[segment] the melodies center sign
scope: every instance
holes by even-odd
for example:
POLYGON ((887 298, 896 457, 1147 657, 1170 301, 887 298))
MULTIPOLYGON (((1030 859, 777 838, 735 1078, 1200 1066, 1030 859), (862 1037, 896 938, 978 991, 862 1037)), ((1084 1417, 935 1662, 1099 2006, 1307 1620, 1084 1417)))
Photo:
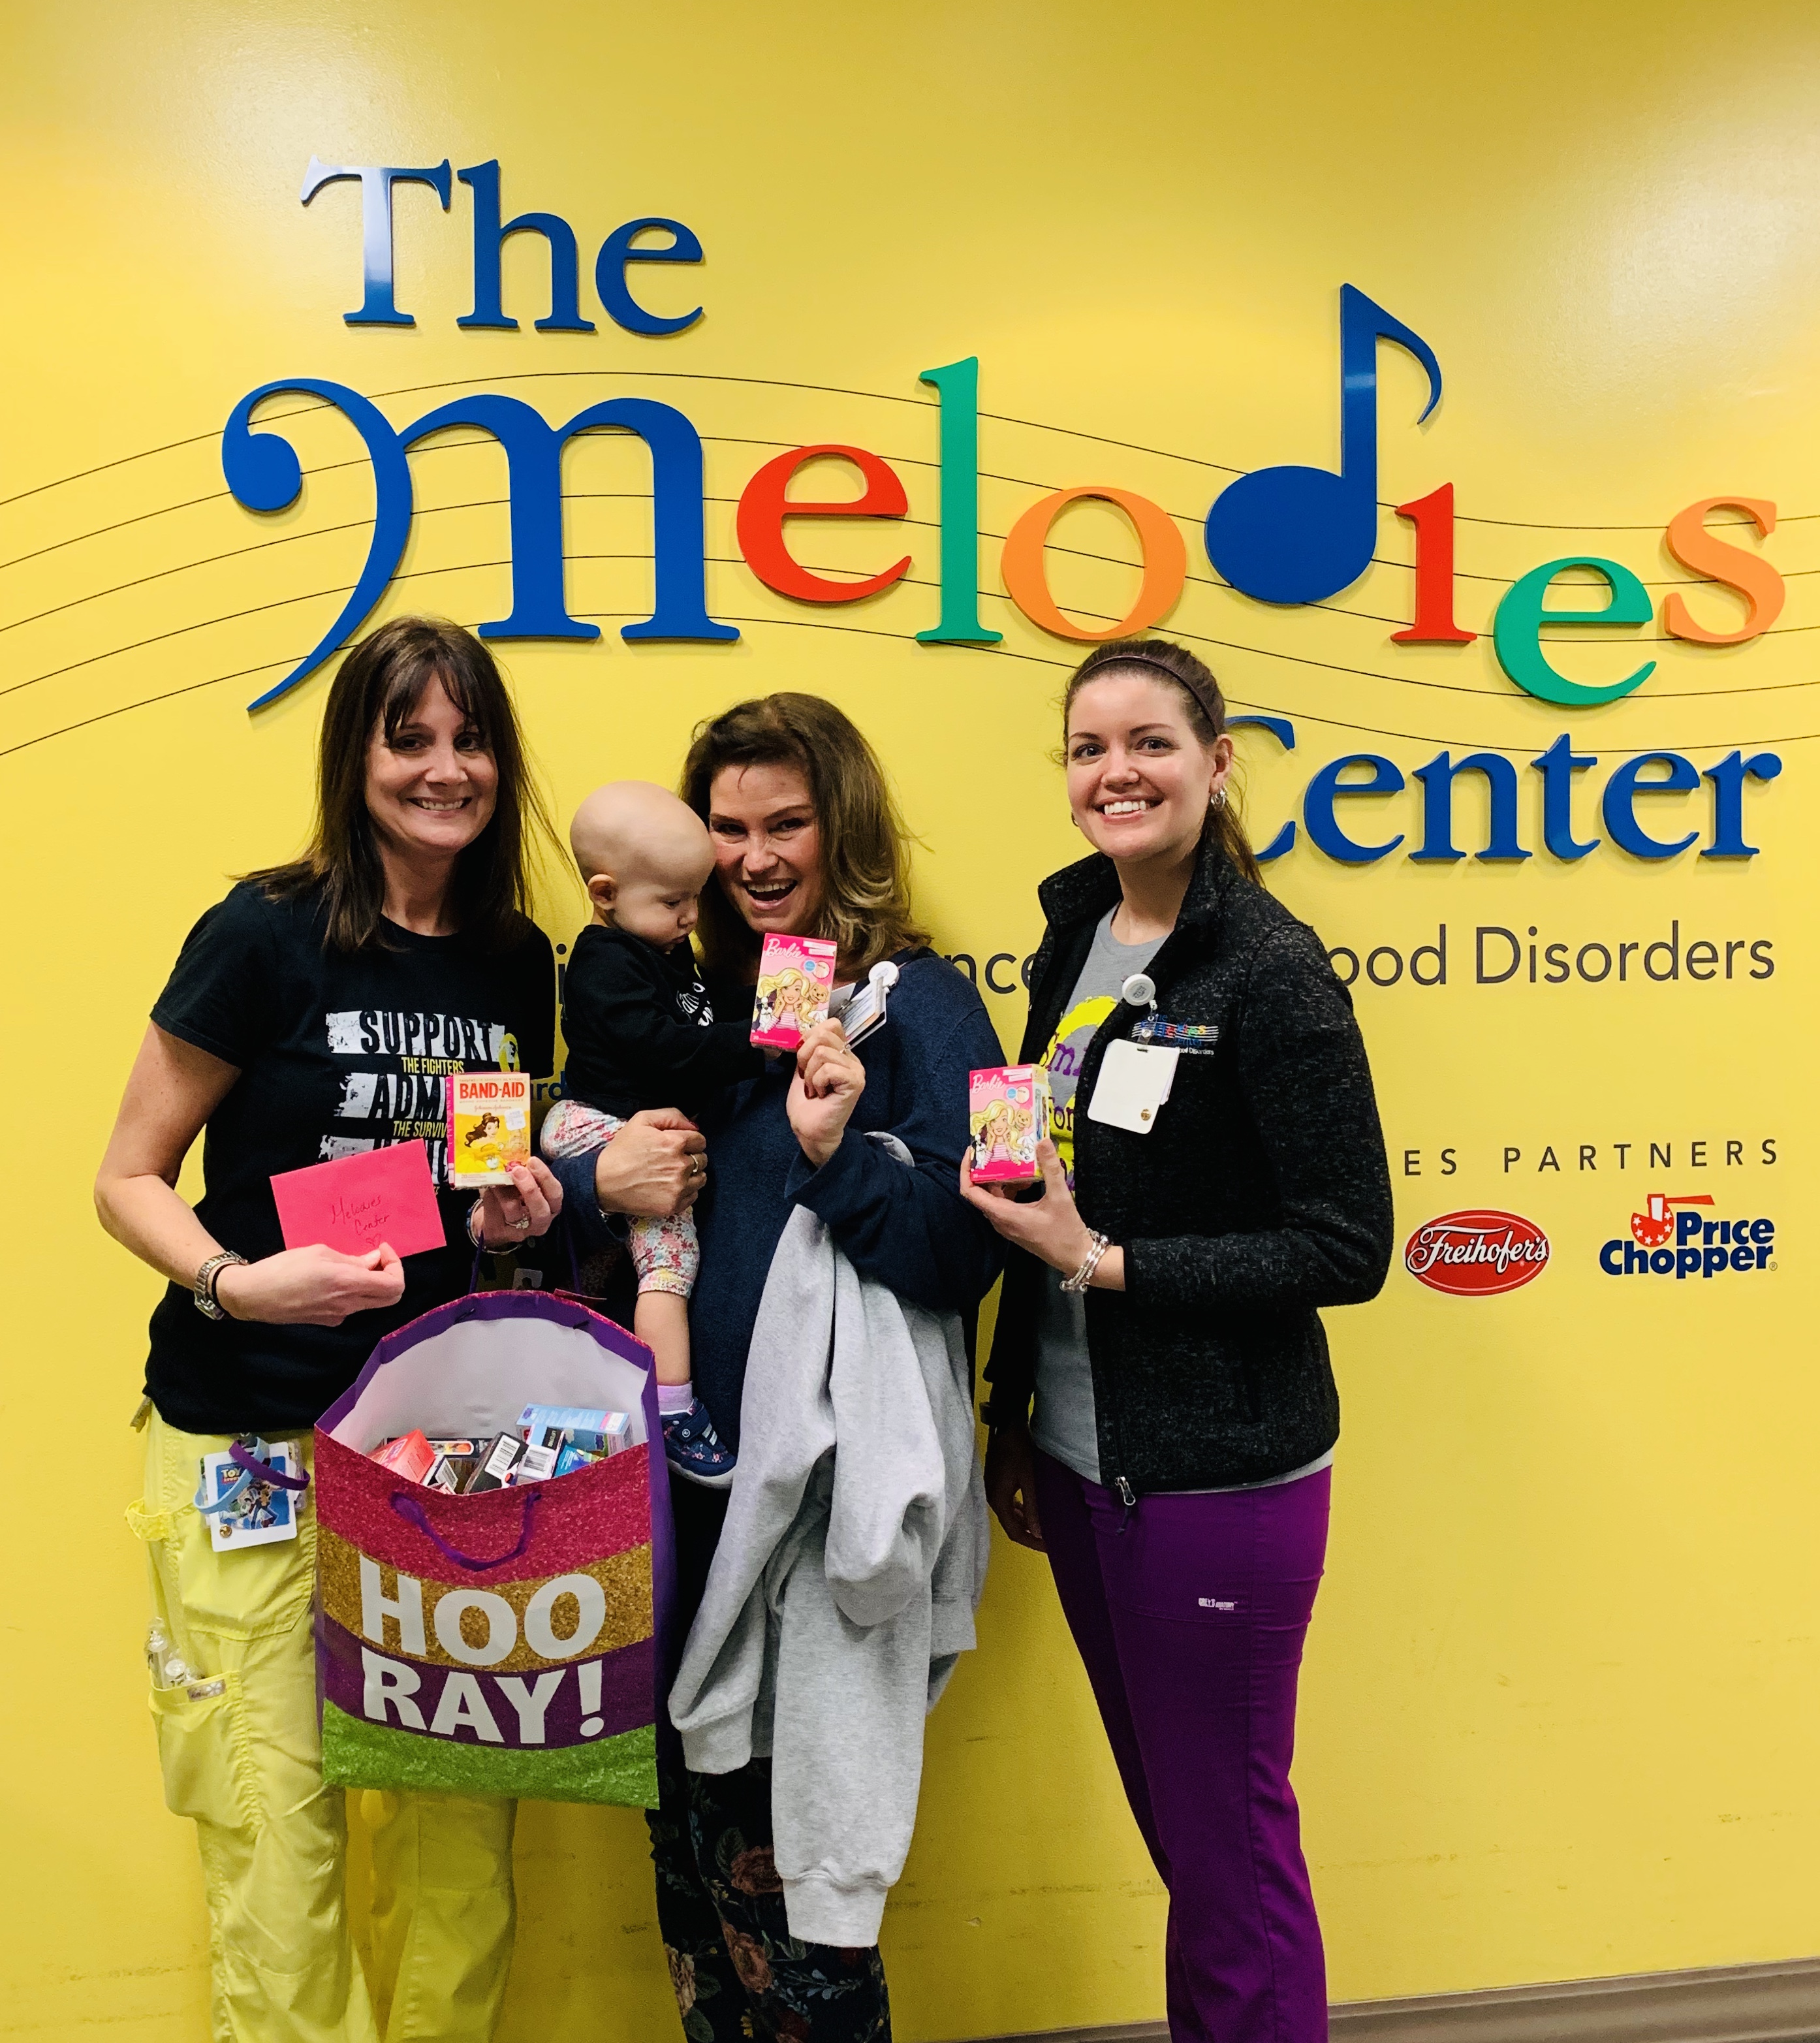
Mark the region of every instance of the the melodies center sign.
MULTIPOLYGON (((304 471, 270 400, 306 396, 337 410, 363 443, 376 499, 366 559, 353 588, 312 650, 251 705, 255 711, 285 695, 348 642, 393 583, 413 527, 412 450, 458 431, 489 436, 502 450, 508 489, 512 608, 477 628, 489 640, 598 639, 600 627, 569 611, 564 556, 564 451, 583 435, 633 434, 649 454, 654 608, 621 628, 624 641, 732 643, 740 629, 711 615, 707 595, 703 441, 680 407, 641 396, 600 400, 554 423, 521 396, 481 390, 437 404, 400 427, 351 386, 295 375, 261 383, 235 406, 221 439, 222 467, 235 499, 248 511, 271 515, 297 502, 304 471)), ((1679 750, 1652 749, 1606 767, 1597 801, 1603 839, 1577 819, 1576 792, 1602 762, 1565 730, 1527 763, 1542 790, 1540 845, 1523 842, 1517 765, 1498 750, 1444 751, 1414 772, 1421 789, 1416 861, 1455 863, 1469 855, 1455 841, 1454 788, 1462 774, 1483 776, 1490 811, 1481 861, 1580 861, 1609 843, 1637 859, 1750 859, 1746 794, 1783 770, 1778 753, 1735 746, 1702 767, 1679 750), (1704 816, 1661 837, 1638 809, 1702 788, 1709 795, 1704 816)), ((1261 603, 1289 608, 1320 604, 1355 583, 1372 562, 1378 528, 1378 347, 1399 346, 1419 362, 1429 382, 1425 420, 1442 400, 1442 365, 1427 339, 1349 283, 1339 289, 1339 464, 1336 471, 1293 464, 1255 470, 1226 485, 1206 510, 1202 536, 1208 561, 1228 586, 1261 603)), ((1150 498, 1108 482, 1050 490, 1022 511, 1004 540, 998 565, 1006 593, 1031 623, 1064 642, 1098 642, 1161 623, 1182 597, 1190 564, 1178 525, 1150 498), (1117 506, 1140 544, 1140 583, 1127 612, 1103 626, 1084 624, 1057 606, 1046 577, 1045 547, 1068 507, 1090 499, 1117 506)), ((792 550, 790 530, 833 519, 901 520, 910 506, 903 481, 879 454, 843 442, 805 443, 762 463, 739 496, 735 530, 745 565, 764 587, 794 603, 837 607, 877 596, 907 575, 910 554, 868 573, 833 574, 804 564, 792 550), (819 494, 791 493, 806 470, 819 494)), ((1657 615, 1649 590, 1630 568, 1604 555, 1577 553, 1542 562, 1517 577, 1497 604, 1492 635, 1498 662, 1514 687, 1567 711, 1617 701, 1647 683, 1657 663, 1645 658, 1619 680, 1592 685, 1567 673, 1542 633, 1568 626, 1633 634, 1657 615), (1549 591, 1570 574, 1602 597, 1592 607, 1550 606, 1549 591)), ((919 372, 937 393, 939 614, 914 634, 924 646, 998 643, 979 615, 979 359, 970 357, 919 372)), ((1708 529, 1714 514, 1766 538, 1776 527, 1776 505, 1755 496, 1700 498, 1664 521, 1666 545, 1695 577, 1736 593, 1747 607, 1741 622, 1702 622, 1678 588, 1661 606, 1664 634, 1695 646, 1737 646, 1768 630, 1784 604, 1784 579, 1764 557, 1708 529)), ((549 247, 550 310, 538 332, 594 332, 580 310, 578 240, 565 218, 541 211, 501 220, 501 165, 489 160, 454 174, 472 192, 473 310, 456 322, 462 330, 518 330, 501 304, 501 248, 510 236, 535 233, 549 247)), ((305 206, 328 186, 351 183, 360 191, 364 293, 350 327, 413 325, 396 302, 392 194, 398 183, 427 184, 450 206, 451 167, 328 166, 312 157, 301 187, 305 206)), ((600 245, 593 274, 603 312, 623 331, 657 341, 688 331, 703 313, 651 314, 633 293, 635 265, 705 263, 703 240, 682 221, 653 215, 617 226, 600 245)), ((1407 788, 1403 769, 1379 753, 1358 751, 1326 761, 1306 783, 1301 818, 1311 842, 1331 860, 1369 865, 1397 851, 1410 832, 1362 841, 1342 820, 1407 788)), ((1477 636, 1455 623, 1454 487, 1443 482, 1396 508, 1414 530, 1413 615, 1390 638, 1399 646, 1466 646, 1477 636)), ((1298 832, 1291 818, 1259 845, 1266 861, 1289 852, 1298 832)), ((1242 718, 1293 749, 1292 719, 1242 718)))

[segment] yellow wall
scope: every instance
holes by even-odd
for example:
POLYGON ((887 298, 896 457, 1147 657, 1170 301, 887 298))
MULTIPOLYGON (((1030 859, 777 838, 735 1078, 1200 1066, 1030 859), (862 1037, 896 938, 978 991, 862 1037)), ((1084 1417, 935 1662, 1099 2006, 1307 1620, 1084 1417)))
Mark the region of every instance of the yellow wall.
MULTIPOLYGON (((560 809, 603 776, 672 774, 692 722, 740 695, 782 685, 819 690, 851 708, 881 745, 924 845, 919 896, 946 949, 1023 953, 1034 942, 1033 884, 1074 853, 1056 775, 1051 705, 1071 651, 994 596, 1002 649, 918 647, 934 617, 935 534, 908 527, 913 583, 852 611, 812 612, 766 593, 737 561, 730 505, 767 451, 808 440, 852 439, 891 458, 933 518, 936 423, 917 373, 976 353, 983 362, 982 518, 999 535, 1041 489, 1111 482, 1181 515, 1195 577, 1166 627, 1213 642, 1211 657, 1240 702, 1294 715, 1298 751, 1247 739, 1259 822, 1289 815, 1323 761, 1374 746, 1408 768, 1463 740, 1521 749, 1569 729, 1604 776, 1625 754, 1663 742, 1707 763, 1735 743, 1783 740, 1775 785, 1746 807, 1762 855, 1646 866, 1607 848, 1579 865, 1341 868, 1303 845, 1272 884, 1330 942, 1414 944, 1450 925, 1445 989, 1360 989, 1392 1148, 1423 1152, 1424 1176, 1397 1178, 1405 1228, 1452 1207, 1507 1205, 1542 1225, 1555 1262, 1505 1298, 1463 1301, 1420 1289, 1400 1268, 1370 1308, 1331 1316, 1346 1407, 1329 1574, 1310 1643, 1298 1780, 1337 1998, 1425 1991, 1794 1955, 1814 1948, 1814 999, 1810 777, 1819 728, 1805 634, 1817 627, 1819 33, 1810 6, 499 6, 468 0, 13 9, 0 68, 6 411, 0 427, 0 839, 6 958, 4 1067, 30 1102, 16 1133, 1 1232, 12 1251, 1 1489, 7 1634, 0 1907, 10 1949, 1 2030, 162 2043, 202 2033, 204 1926, 193 1853, 161 1808, 139 1661, 145 1603, 121 1506, 134 1493, 141 1329, 155 1286, 99 1236, 86 1189, 143 1018, 183 932, 226 876, 289 853, 305 825, 321 677, 251 721, 242 706, 316 639, 363 554, 370 493, 358 464, 312 477, 294 511, 261 519, 223 493, 216 436, 232 404, 281 375, 328 376, 376 397, 395 423, 458 389, 500 388, 561 419, 584 401, 637 391, 680 404, 707 435, 711 605, 745 622, 738 646, 502 647, 560 809), (1227 471, 1285 460, 1331 463, 1343 282, 1370 291, 1435 347, 1449 379, 1419 432, 1420 371, 1395 349, 1381 357, 1389 503, 1453 480, 1462 510, 1460 616, 1483 632, 1501 582, 1588 546, 1658 583, 1680 573, 1661 550, 1667 519, 1724 489, 1776 499, 1787 519, 1768 554, 1795 578, 1768 640, 1729 652, 1653 643, 1659 673, 1634 696, 1600 711, 1558 711, 1519 696, 1488 642, 1460 652, 1388 642, 1410 579, 1383 564, 1326 610, 1278 611, 1214 584, 1195 535, 1227 471), (351 186, 297 201, 312 153, 339 161, 499 156, 508 205, 564 214, 588 251, 622 219, 680 217, 702 236, 707 264, 641 284, 652 303, 707 317, 689 334, 543 335, 536 246, 514 245, 505 287, 517 334, 458 332, 468 306, 467 194, 400 194, 398 294, 418 325, 374 332, 345 326, 357 301, 356 202, 351 186), (1572 940, 1687 933, 1769 937, 1772 980, 1598 988, 1472 982, 1470 932, 1504 924, 1572 940), (1773 1214, 1778 1267, 1725 1280, 1626 1284, 1592 1260, 1649 1190, 1773 1214), (1780 1162, 1718 1167, 1722 1141, 1776 1142, 1780 1162), (1674 1144, 1671 1171, 1649 1171, 1650 1140, 1674 1144)), ((922 1824, 885 1930, 901 2033, 910 2039, 1130 2020, 1159 2010, 1161 1907, 1121 1803, 1085 1688, 1034 1558, 1000 1547, 982 1616, 981 1649, 934 1719, 922 1824)), ((642 1826, 629 1814, 527 1811, 521 1835, 523 1930, 506 2034, 630 2043, 666 2033, 642 1826)), ((502 468, 487 448, 416 458, 420 516, 383 614, 429 607, 470 622, 504 614, 502 468)), ((649 554, 642 457, 629 443, 592 444, 569 461, 573 554, 649 554)), ((1109 512, 1078 511, 1058 592, 1117 611, 1131 540, 1109 512)), ((649 559, 577 561, 577 610, 632 610, 649 559)), ((307 466, 358 453, 345 427, 322 416, 296 426, 307 466)), ((830 531, 805 558, 876 565, 891 535, 830 531)), ((1387 512, 1378 552, 1407 561, 1408 529, 1387 512)), ((578 918, 560 881, 546 901, 559 939, 578 918)), ((1573 655, 1581 677, 1617 675, 1609 647, 1573 655)))

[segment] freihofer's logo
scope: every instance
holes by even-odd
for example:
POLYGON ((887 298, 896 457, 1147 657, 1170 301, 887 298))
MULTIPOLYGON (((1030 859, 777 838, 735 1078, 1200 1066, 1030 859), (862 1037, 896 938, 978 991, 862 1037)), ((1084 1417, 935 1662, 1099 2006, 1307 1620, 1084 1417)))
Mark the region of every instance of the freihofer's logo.
POLYGON ((1410 1236, 1405 1248, 1405 1268, 1424 1286, 1447 1294, 1468 1297, 1497 1294, 1518 1289, 1538 1275, 1550 1258, 1548 1238, 1535 1224, 1518 1215, 1496 1209, 1469 1209, 1445 1214, 1419 1227, 1410 1236))

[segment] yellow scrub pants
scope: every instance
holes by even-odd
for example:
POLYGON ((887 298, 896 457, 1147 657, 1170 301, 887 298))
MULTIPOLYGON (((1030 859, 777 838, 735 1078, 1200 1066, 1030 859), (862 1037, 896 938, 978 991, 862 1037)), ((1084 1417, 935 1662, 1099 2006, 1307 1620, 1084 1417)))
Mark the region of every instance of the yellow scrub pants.
POLYGON ((515 1803, 429 1794, 364 1794, 361 1812, 373 1830, 373 1978, 370 1992, 351 1938, 344 1899, 345 1823, 343 1796, 321 1780, 311 1616, 316 1528, 309 1493, 304 1492, 296 1539, 217 1554, 195 1503, 202 1455, 226 1450, 228 1438, 185 1434, 152 1413, 148 1423, 144 1497, 127 1514, 148 1554, 154 1612, 192 1678, 151 1692, 167 1807, 196 1822, 210 1920, 213 2043, 485 2043, 492 2035, 506 1990, 515 1925, 512 1849, 515 1803))

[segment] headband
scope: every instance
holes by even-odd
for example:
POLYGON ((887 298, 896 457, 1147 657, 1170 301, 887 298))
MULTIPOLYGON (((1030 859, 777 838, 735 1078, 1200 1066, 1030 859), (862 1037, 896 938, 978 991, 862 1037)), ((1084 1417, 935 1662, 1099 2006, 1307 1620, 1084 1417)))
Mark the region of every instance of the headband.
POLYGON ((1217 682, 1211 699, 1204 683, 1182 674, 1141 646, 1130 651, 1121 650, 1116 656, 1108 658, 1087 677, 1097 678, 1099 673, 1117 665, 1132 664, 1148 665, 1174 683, 1185 688, 1200 705, 1217 732, 1224 728, 1224 704, 1217 692, 1217 682))

